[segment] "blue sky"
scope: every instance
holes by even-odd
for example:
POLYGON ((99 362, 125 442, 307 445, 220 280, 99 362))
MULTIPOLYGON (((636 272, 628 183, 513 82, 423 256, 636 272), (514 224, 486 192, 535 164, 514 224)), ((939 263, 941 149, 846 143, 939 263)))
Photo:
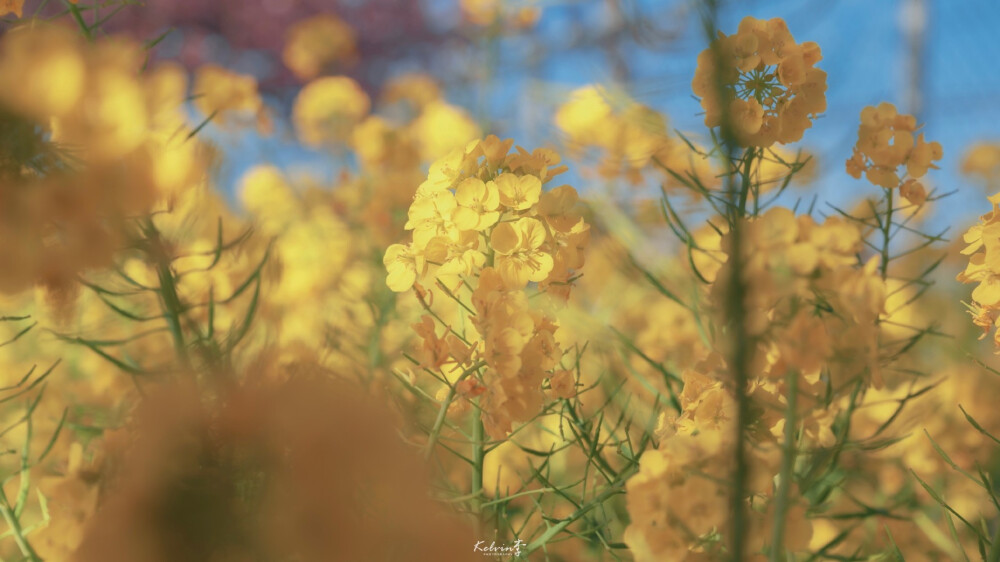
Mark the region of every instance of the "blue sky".
MULTIPOLYGON (((824 58, 819 66, 828 72, 828 110, 807 133, 801 145, 817 155, 821 174, 813 189, 821 201, 846 203, 874 188, 843 173, 843 163, 854 144, 859 111, 886 99, 905 109, 908 53, 901 29, 905 0, 746 0, 724 3, 719 27, 732 33, 743 16, 784 18, 798 41, 815 41, 821 46, 824 58)), ((573 88, 590 83, 610 84, 616 78, 615 61, 599 48, 578 46, 580 37, 594 37, 614 29, 615 16, 605 0, 555 0, 544 3, 543 17, 532 34, 503 40, 497 47, 494 72, 486 81, 469 80, 486 59, 487 43, 473 39, 480 49, 456 49, 446 54, 428 71, 465 85, 451 89, 451 101, 489 119, 498 135, 511 136, 526 147, 552 142, 558 135, 551 122, 552 111, 573 88)), ((945 149, 940 171, 931 171, 929 181, 944 191, 958 190, 935 215, 935 223, 960 228, 986 210, 985 192, 957 174, 962 154, 974 141, 1000 139, 1000 45, 995 36, 1000 28, 1000 2, 985 0, 923 0, 927 13, 920 83, 924 101, 920 116, 927 138, 941 142, 945 149)), ((672 127, 686 131, 702 131, 700 107, 689 91, 697 53, 706 46, 695 8, 691 1, 622 0, 621 5, 630 20, 648 23, 672 39, 651 47, 631 39, 621 40, 618 55, 629 64, 627 81, 621 85, 640 101, 667 114, 672 127)), ((231 191, 236 178, 249 164, 264 161, 288 168, 333 173, 326 157, 291 146, 280 134, 271 139, 229 138, 226 143, 233 158, 220 180, 231 191)), ((451 0, 426 0, 427 10, 444 30, 459 24, 451 0)), ((402 60, 397 71, 419 69, 402 60)))

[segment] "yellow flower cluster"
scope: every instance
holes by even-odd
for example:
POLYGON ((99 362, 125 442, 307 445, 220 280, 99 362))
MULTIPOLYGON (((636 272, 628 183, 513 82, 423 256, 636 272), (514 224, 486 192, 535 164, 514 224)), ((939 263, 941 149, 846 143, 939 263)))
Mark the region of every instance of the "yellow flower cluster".
POLYGON ((720 32, 719 37, 710 47, 700 53, 692 87, 705 112, 705 126, 718 128, 727 117, 737 141, 744 146, 768 147, 776 142, 784 144, 800 140, 814 116, 826 110, 826 73, 813 66, 822 59, 818 45, 812 42, 797 44, 784 21, 780 17, 765 21, 748 16, 742 20, 735 35, 727 36, 720 32))
MULTIPOLYGON (((315 351, 322 348, 326 337, 336 334, 342 342, 337 350, 350 350, 349 340, 361 340, 371 324, 371 312, 365 301, 368 296, 377 265, 366 258, 371 250, 366 240, 359 240, 332 204, 331 191, 318 189, 296 193, 290 180, 277 169, 269 166, 259 166, 250 170, 243 178, 242 201, 265 235, 273 237, 269 253, 274 277, 262 299, 261 312, 280 345, 279 359, 319 361, 315 351), (314 267, 319 260, 328 263, 326 268, 314 267)), ((332 350, 324 355, 324 365, 346 374, 359 366, 332 350)))
MULTIPOLYGON (((749 398, 755 421, 746 430, 753 441, 749 494, 751 519, 750 548, 755 553, 764 548, 765 527, 773 524, 775 499, 772 478, 778 473, 777 459, 786 423, 794 423, 803 430, 799 443, 828 448, 836 442, 832 425, 838 411, 837 399, 849 394, 858 381, 878 383, 878 319, 884 308, 885 288, 874 259, 859 267, 857 256, 863 244, 859 230, 849 222, 832 217, 819 224, 806 215, 796 217, 790 209, 774 208, 743 226, 743 280, 746 286, 747 328, 755 345, 751 353, 749 398), (790 373, 798 395, 792 414, 788 412, 790 373)), ((627 483, 627 500, 632 523, 626 532, 626 541, 640 560, 698 560, 720 555, 730 518, 729 460, 733 456, 734 404, 725 383, 729 374, 720 355, 712 354, 684 374, 684 390, 679 399, 682 413, 671 420, 660 448, 642 456, 640 473, 627 483)), ((794 551, 808 547, 812 523, 803 517, 804 506, 797 500, 787 507, 785 548, 794 551)), ((716 276, 711 293, 718 303, 728 292, 728 261, 716 276)), ((722 248, 728 252, 730 235, 722 237, 722 248)))
MULTIPOLYGON (((975 324, 983 330, 983 337, 1000 325, 1000 193, 989 197, 993 210, 981 216, 979 224, 974 225, 962 236, 966 246, 961 253, 970 257, 969 261, 964 271, 958 274, 957 279, 964 283, 979 283, 972 293, 972 302, 969 307, 975 324)), ((1000 348, 1000 332, 994 332, 995 343, 1000 348)))
MULTIPOLYGON (((832 427, 842 397, 849 395, 859 381, 865 386, 878 381, 878 319, 884 308, 885 288, 874 258, 861 267, 856 256, 862 248, 861 234, 853 224, 833 217, 820 223, 784 208, 773 208, 743 225, 743 280, 745 284, 746 326, 754 344, 749 361, 750 384, 748 391, 753 420, 745 430, 754 444, 748 451, 753 469, 748 481, 751 521, 750 552, 760 552, 765 546, 766 528, 775 522, 775 477, 786 423, 795 423, 802 431, 798 446, 830 447, 836 442, 832 427), (795 408, 789 413, 788 393, 797 392, 795 408), (795 391, 788 386, 794 377, 795 391)), ((679 398, 680 414, 670 420, 659 448, 642 456, 640 473, 627 483, 627 500, 632 523, 624 536, 639 560, 702 560, 720 556, 731 515, 730 460, 734 454, 735 410, 723 357, 716 351, 684 374, 684 388, 679 398)), ((809 545, 812 523, 804 518, 804 504, 796 499, 785 507, 785 550, 800 551, 809 545)), ((728 260, 714 277, 711 296, 718 303, 729 292, 728 260)), ((730 234, 724 234, 720 245, 728 253, 730 234)))
POLYGON ((481 136, 478 126, 464 110, 446 103, 440 96, 436 83, 425 75, 405 75, 398 80, 388 84, 383 96, 386 102, 405 100, 411 102, 415 111, 412 119, 404 126, 396 126, 387 119, 370 113, 373 104, 367 92, 354 79, 344 76, 327 76, 311 81, 302 88, 293 104, 292 121, 302 144, 314 147, 338 147, 347 141, 367 165, 379 159, 407 160, 414 152, 421 160, 429 162, 442 157, 481 136), (392 148, 402 148, 398 154, 392 148))
MULTIPOLYGON (((809 215, 795 216, 790 209, 776 207, 746 224, 743 249, 743 277, 746 284, 747 328, 759 344, 752 373, 779 383, 789 370, 801 373, 808 385, 832 384, 835 391, 842 391, 859 377, 879 384, 877 353, 877 319, 883 311, 886 295, 885 285, 878 273, 876 256, 860 267, 857 256, 862 247, 861 234, 853 223, 834 217, 817 224, 809 215)), ((720 273, 714 289, 716 298, 721 299, 727 289, 728 273, 720 273)))
MULTIPOLYGON (((498 439, 511 430, 511 421, 526 421, 535 414, 543 401, 542 379, 554 369, 562 354, 553 336, 558 324, 549 316, 529 304, 525 287, 531 282, 556 299, 567 299, 575 271, 583 266, 584 251, 589 239, 589 226, 577 211, 577 192, 568 184, 543 192, 542 185, 564 170, 554 152, 542 149, 531 152, 519 148, 511 154, 512 141, 491 136, 482 141, 476 141, 433 164, 426 181, 421 184, 410 207, 405 228, 413 231, 411 244, 392 244, 384 255, 388 288, 398 292, 407 291, 418 281, 430 278, 453 291, 467 284, 472 290, 473 322, 482 344, 437 337, 428 321, 417 326, 424 343, 425 355, 434 368, 453 362, 458 369, 472 365, 479 357, 486 363, 486 392, 481 405, 487 430, 498 439)), ((567 386, 563 375, 554 386, 567 386)))
MULTIPOLYGON (((729 392, 717 377, 707 376, 693 370, 684 373, 684 389, 679 398, 681 413, 675 417, 662 419, 659 434, 662 443, 658 449, 648 451, 641 458, 639 472, 626 483, 626 501, 631 522, 624 534, 625 541, 639 562, 666 560, 689 561, 714 560, 722 558, 731 519, 731 460, 734 454, 735 404, 729 392)), ((758 553, 764 549, 769 526, 774 523, 773 476, 777 471, 775 447, 758 446, 750 449, 752 471, 748 480, 748 490, 754 507, 751 511, 748 552, 758 553)), ((786 551, 801 551, 808 545, 812 532, 812 522, 804 517, 804 505, 795 500, 786 513, 786 551)))
POLYGON ((188 142, 183 104, 187 96, 187 76, 178 66, 166 64, 141 74, 146 57, 140 45, 116 37, 88 43, 67 28, 46 24, 15 28, 4 35, 0 51, 0 116, 4 131, 0 143, 0 199, 4 210, 0 220, 0 291, 17 291, 35 282, 58 285, 85 269, 105 265, 124 241, 123 218, 143 213, 160 197, 170 197, 203 178, 205 154, 197 141, 188 142))
POLYGON ((557 293, 559 283, 567 283, 574 270, 582 265, 582 250, 589 236, 589 227, 575 211, 577 192, 567 184, 543 193, 542 185, 564 170, 556 153, 541 148, 531 153, 519 148, 517 152, 508 154, 512 140, 502 141, 492 136, 483 141, 475 141, 433 164, 426 180, 419 187, 409 210, 405 229, 414 231, 410 245, 394 244, 387 249, 384 260, 388 272, 387 285, 396 292, 406 291, 418 280, 430 276, 450 286, 457 286, 463 278, 475 277, 487 265, 496 269, 507 290, 521 290, 530 282, 538 282, 542 288, 552 287, 557 293))
POLYGON ((873 184, 889 189, 899 188, 900 194, 910 202, 919 205, 926 201, 926 190, 919 181, 930 168, 937 169, 933 162, 942 158, 942 146, 937 142, 925 142, 923 132, 915 138, 914 134, 918 128, 914 116, 899 114, 892 104, 884 102, 875 107, 869 106, 862 110, 857 142, 846 164, 847 173, 858 180, 862 174, 873 184), (899 166, 906 166, 902 178, 898 173, 899 166))
POLYGON ((717 174, 709 158, 692 150, 687 143, 669 137, 666 116, 625 96, 614 95, 596 86, 588 85, 575 90, 571 93, 567 102, 560 106, 554 117, 554 123, 566 137, 565 143, 572 157, 578 158, 591 149, 600 153, 597 175, 608 179, 623 177, 633 184, 642 183, 642 172, 651 167, 664 171, 665 185, 673 188, 678 182, 663 169, 668 169, 683 177, 694 177, 705 187, 713 187, 717 182, 717 174))
POLYGON ((732 458, 735 408, 731 397, 721 384, 690 370, 684 374, 685 386, 681 397, 682 413, 674 423, 665 424, 664 429, 673 434, 664 438, 659 449, 649 451, 641 457, 639 472, 626 483, 627 508, 631 522, 624 534, 624 539, 638 561, 673 560, 682 561, 719 551, 718 533, 725 532, 729 519, 731 496, 727 482, 730 477, 728 459, 732 458))

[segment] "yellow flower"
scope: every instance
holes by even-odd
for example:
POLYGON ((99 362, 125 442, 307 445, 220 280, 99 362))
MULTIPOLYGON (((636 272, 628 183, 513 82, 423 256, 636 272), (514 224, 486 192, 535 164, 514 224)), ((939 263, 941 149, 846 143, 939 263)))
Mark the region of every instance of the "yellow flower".
POLYGON ((496 210, 499 208, 500 200, 498 188, 494 182, 484 182, 477 178, 467 178, 456 186, 455 198, 458 205, 454 213, 454 223, 459 229, 482 231, 494 225, 499 219, 500 213, 496 210))
POLYGON ((889 189, 899 186, 900 180, 894 169, 892 169, 876 166, 871 166, 866 171, 866 179, 871 183, 889 189))
POLYGON ((427 74, 417 73, 410 73, 391 78, 383 88, 381 96, 384 102, 391 103, 404 100, 410 102, 416 109, 420 109, 435 101, 441 99, 442 95, 440 88, 435 80, 427 74))
POLYGON ((532 218, 521 218, 514 222, 503 222, 496 226, 491 234, 490 244, 496 254, 495 265, 504 283, 508 288, 515 289, 523 288, 529 281, 536 282, 544 280, 553 267, 553 257, 540 249, 546 240, 546 230, 541 222, 532 218))
POLYGON ((239 197, 244 207, 256 216, 264 230, 270 234, 276 234, 293 221, 301 212, 301 206, 286 178, 278 168, 271 166, 255 166, 245 173, 240 182, 239 197))
POLYGON ((145 93, 131 74, 133 70, 106 66, 93 71, 88 80, 88 86, 81 100, 87 110, 68 115, 59 121, 57 141, 78 146, 86 150, 90 158, 102 161, 116 160, 137 148, 146 139, 148 120, 145 93))
POLYGON ((370 107, 369 97, 353 79, 342 76, 322 78, 312 81, 300 91, 293 105, 292 119, 300 139, 305 144, 317 147, 325 144, 338 142, 346 139, 354 125, 358 123, 368 114, 370 107))
POLYGON ((460 0, 462 15, 470 22, 479 26, 485 27, 500 23, 508 23, 517 28, 531 27, 540 18, 540 8, 524 0, 460 0))
POLYGON ((936 142, 927 143, 924 139, 923 133, 921 133, 918 138, 914 147, 907 160, 906 165, 908 174, 914 178, 919 178, 926 174, 929 168, 938 169, 932 161, 942 159, 943 153, 940 143, 936 142))
POLYGON ((563 369, 558 371, 549 378, 551 392, 561 398, 569 399, 573 397, 577 394, 575 377, 572 371, 563 369))
POLYGON ((495 181, 499 194, 499 200, 505 206, 514 210, 526 210, 538 203, 541 193, 541 182, 537 177, 530 175, 518 176, 514 174, 505 173, 498 176, 495 181))
POLYGON ((927 195, 926 190, 920 182, 911 178, 903 182, 900 186, 900 194, 911 203, 918 205, 922 204, 926 201, 927 195))
POLYGON ((980 283, 972 293, 972 298, 980 305, 989 309, 995 309, 1000 308, 1000 276, 990 272, 984 277, 980 283))
POLYGON ((734 99, 730 107, 730 113, 733 118, 738 132, 744 135, 753 135, 760 131, 763 124, 764 110, 760 103, 756 100, 752 98, 748 100, 734 99))
POLYGON ((196 73, 193 88, 196 106, 205 116, 216 115, 221 123, 227 123, 233 115, 242 116, 259 114, 264 105, 259 95, 256 80, 252 76, 235 73, 217 65, 210 64, 200 67, 196 73))
POLYGON ((86 65, 83 54, 85 50, 78 36, 64 27, 41 24, 11 29, 4 34, 0 48, 0 100, 10 108, 40 120, 67 114, 74 109, 83 93, 86 81, 86 65))
MULTIPOLYGON (((620 93, 610 93, 593 86, 587 86, 573 91, 570 100, 559 108, 554 118, 556 126, 567 135, 567 144, 573 153, 579 154, 588 147, 598 147, 604 156, 599 163, 598 172, 604 177, 612 178, 623 174, 635 185, 641 181, 640 172, 652 162, 655 157, 662 159, 674 144, 668 137, 665 116, 639 103, 620 93)), ((549 174, 539 175, 544 180, 548 180, 549 174)))
POLYGON ((282 54, 285 65, 302 80, 309 80, 315 78, 331 63, 348 59, 354 55, 356 39, 353 29, 337 17, 325 13, 299 22, 289 27, 286 44, 282 54))
POLYGON ((417 258, 410 247, 400 244, 393 244, 387 249, 383 259, 388 275, 386 279, 387 286, 394 292, 405 292, 412 287, 417 277, 417 258))
MULTIPOLYGON (((851 157, 846 162, 847 172, 857 179, 863 171, 870 183, 889 189, 897 188, 904 179, 909 182, 925 175, 929 168, 938 168, 932 163, 942 157, 942 146, 936 142, 926 142, 922 133, 914 139, 917 123, 913 116, 898 113, 892 104, 883 102, 876 106, 867 106, 861 111, 858 138, 851 157), (901 177, 897 170, 904 165, 908 176, 901 177)), ((912 197, 905 196, 913 202, 926 200, 921 184, 909 183, 906 190, 912 197)))
POLYGON ((613 116, 612 108, 600 90, 594 86, 585 86, 574 91, 570 94, 569 101, 559 107, 554 118, 557 127, 563 132, 569 136, 571 142, 578 145, 601 144, 607 132, 606 121, 613 116))
POLYGON ((481 135, 479 128, 470 116, 463 110, 438 99, 425 105, 417 118, 410 126, 411 132, 418 142, 421 152, 421 157, 426 161, 432 161, 445 155, 457 148, 463 147, 481 135))
POLYGON ((736 128, 737 140, 741 145, 767 147, 777 142, 784 144, 800 140, 805 130, 811 126, 812 117, 826 110, 826 73, 813 66, 822 59, 819 47, 813 42, 797 44, 782 19, 776 18, 765 21, 746 16, 741 22, 735 35, 729 36, 721 34, 714 44, 700 54, 691 87, 705 111, 705 123, 709 128, 721 125, 724 111, 728 111, 736 128), (721 67, 718 55, 721 51, 721 67), (720 92, 720 81, 724 91, 720 92))
POLYGON ((962 161, 961 170, 963 174, 970 175, 989 182, 995 182, 1000 176, 1000 145, 989 143, 977 143, 968 149, 962 161))
POLYGON ((455 195, 449 190, 443 190, 426 197, 416 198, 409 208, 407 221, 404 228, 408 230, 414 230, 414 243, 422 248, 430 238, 443 235, 452 238, 457 238, 458 230, 452 219, 457 206, 455 195))

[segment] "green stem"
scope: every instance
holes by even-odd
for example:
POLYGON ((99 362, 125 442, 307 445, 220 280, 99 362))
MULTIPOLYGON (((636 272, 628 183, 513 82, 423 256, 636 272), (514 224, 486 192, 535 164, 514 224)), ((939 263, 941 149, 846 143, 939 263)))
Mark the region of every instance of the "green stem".
POLYGON ((174 276, 168 264, 162 259, 157 257, 156 262, 157 272, 160 285, 160 297, 163 314, 166 318, 177 355, 186 367, 190 364, 186 342, 184 337, 180 319, 181 309, 179 297, 174 281, 174 276))
POLYGON ((473 511, 476 515, 476 531, 478 534, 482 519, 482 501, 483 479, 485 452, 484 441, 484 427, 482 419, 482 412, 479 406, 478 399, 475 403, 473 424, 472 443, 472 469, 471 486, 473 498, 471 503, 473 511))
POLYGON ((732 499, 731 510, 731 554, 733 560, 743 561, 748 524, 746 510, 747 482, 750 471, 748 456, 747 429, 751 422, 749 397, 747 393, 750 377, 748 366, 750 362, 752 347, 746 325, 746 295, 748 291, 743 274, 743 224, 746 214, 746 202, 751 183, 750 172, 755 152, 747 148, 740 173, 740 185, 737 190, 733 176, 736 171, 732 158, 735 144, 733 134, 725 135, 727 160, 733 168, 727 177, 731 205, 740 204, 734 209, 730 224, 730 269, 725 299, 725 308, 728 325, 731 350, 727 360, 731 372, 734 396, 737 412, 736 418, 732 499))
POLYGON ((10 528, 13 537, 22 554, 32 562, 41 562, 41 558, 37 554, 24 536, 23 530, 18 519, 13 512, 6 495, 0 489, 0 513, 10 528))
POLYGON ((987 562, 1000 562, 1000 523, 998 523, 997 528, 994 532, 990 548, 987 559, 987 562))
POLYGON ((890 257, 889 250, 891 235, 890 228, 891 230, 893 211, 893 189, 887 189, 886 199, 887 203, 887 207, 885 217, 882 225, 883 243, 881 255, 881 276, 884 282, 887 278, 887 274, 890 257))
POLYGON ((783 449, 779 485, 775 498, 774 522, 769 560, 775 562, 783 561, 784 541, 788 503, 792 481, 796 453, 795 442, 797 389, 798 373, 793 370, 788 373, 787 381, 788 385, 787 408, 785 417, 783 449))
POLYGON ((525 556, 538 549, 543 547, 551 540, 568 526, 585 515, 611 497, 620 492, 625 483, 637 470, 637 465, 633 465, 620 473, 618 480, 606 488, 589 502, 579 508, 569 516, 550 527, 538 538, 525 547, 523 555, 525 556))
POLYGON ((456 385, 482 367, 486 365, 486 361, 481 361, 476 363, 461 373, 454 384, 450 385, 447 396, 441 404, 429 437, 425 451, 425 458, 429 458, 438 439, 447 413, 448 408, 456 393, 456 385))
POLYGON ((756 156, 756 149, 753 147, 747 147, 742 158, 741 182, 739 198, 738 217, 742 218, 746 216, 746 212, 748 197, 751 191, 751 176, 752 164, 756 156))
POLYGON ((585 446, 585 452, 591 461, 596 461, 597 465, 605 472, 610 475, 609 480, 617 476, 617 472, 611 466, 601 453, 599 449, 599 444, 592 439, 590 433, 590 427, 585 425, 573 407, 568 408, 571 419, 579 430, 579 438, 585 446))
POLYGON ((82 16, 82 13, 77 5, 66 0, 64 2, 69 10, 74 20, 78 25, 86 38, 90 41, 92 38, 92 29, 87 25, 82 16))

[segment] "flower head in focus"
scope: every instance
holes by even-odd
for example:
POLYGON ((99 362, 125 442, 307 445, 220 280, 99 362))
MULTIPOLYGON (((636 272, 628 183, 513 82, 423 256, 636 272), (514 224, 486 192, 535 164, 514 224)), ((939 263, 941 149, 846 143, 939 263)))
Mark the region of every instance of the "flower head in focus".
POLYGON ((718 39, 698 56, 698 64, 692 84, 693 91, 701 100, 707 127, 718 127, 727 118, 738 142, 744 146, 768 147, 775 143, 785 144, 800 140, 814 117, 826 110, 826 73, 814 66, 822 58, 818 45, 812 42, 796 43, 784 21, 778 17, 765 21, 748 16, 741 21, 736 34, 727 36, 720 32, 718 39))

